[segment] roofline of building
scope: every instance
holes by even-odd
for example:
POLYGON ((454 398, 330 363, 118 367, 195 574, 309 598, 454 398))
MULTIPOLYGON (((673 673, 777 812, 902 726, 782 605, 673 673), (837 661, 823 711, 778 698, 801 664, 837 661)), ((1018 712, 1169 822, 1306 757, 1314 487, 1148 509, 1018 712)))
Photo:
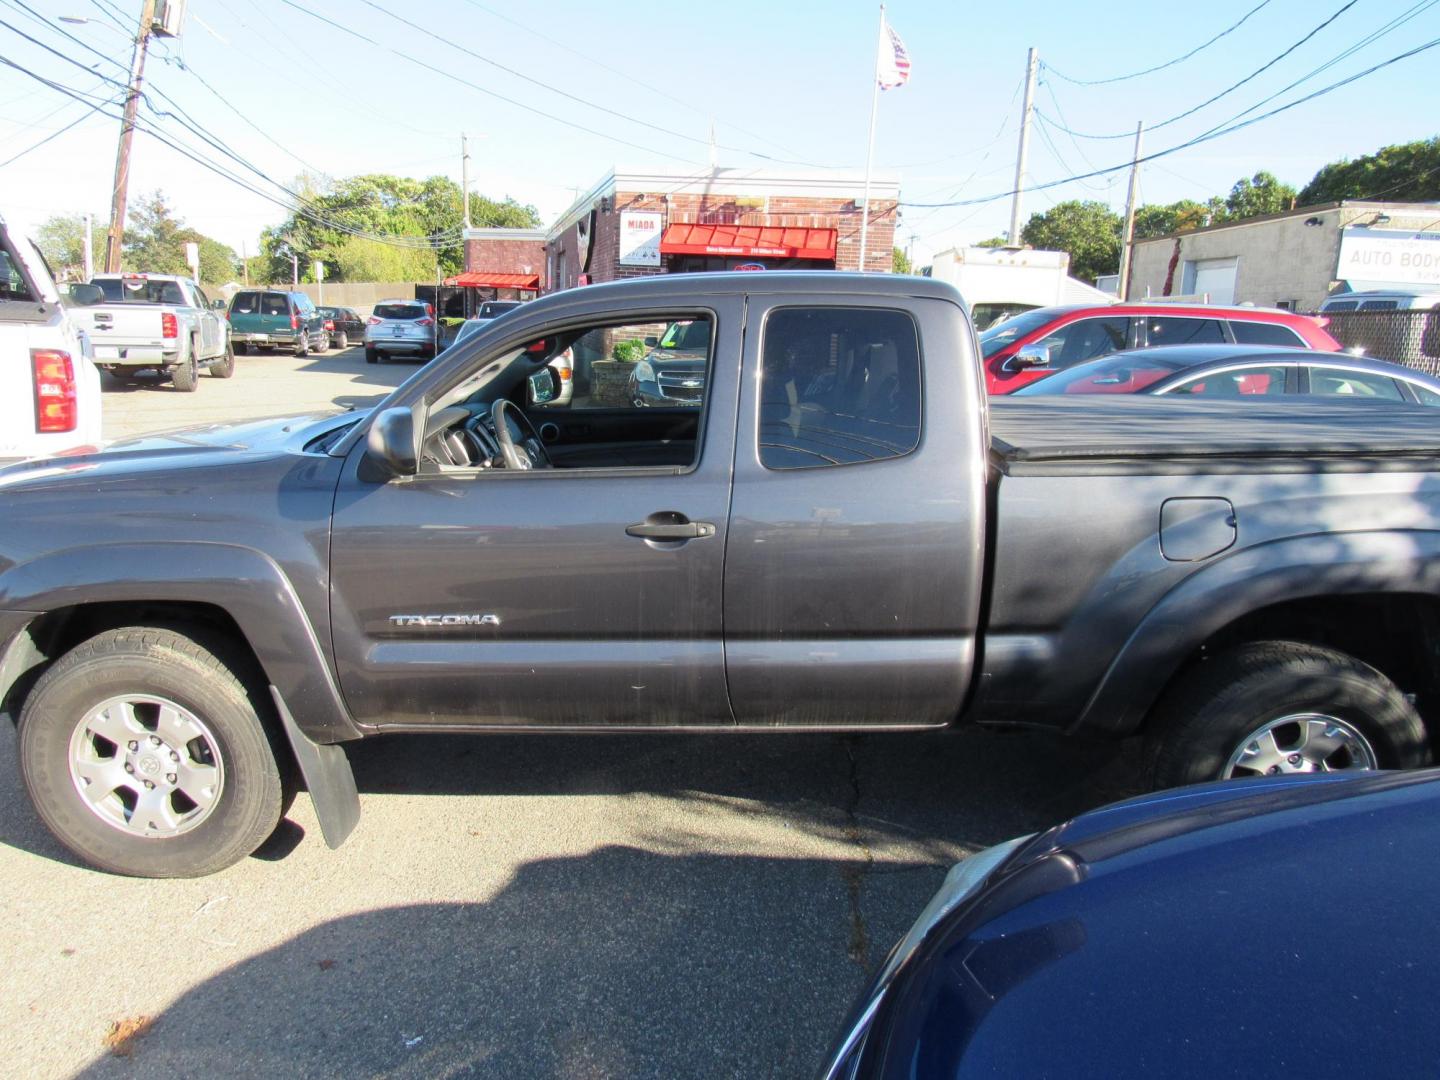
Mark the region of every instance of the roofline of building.
MULTIPOLYGON (((806 197, 863 198, 865 179, 863 171, 795 171, 725 167, 685 168, 650 167, 645 169, 612 169, 566 209, 546 231, 548 238, 562 233, 588 212, 597 199, 621 190, 660 194, 678 194, 724 185, 744 185, 748 192, 806 197)), ((894 173, 872 174, 870 185, 870 199, 899 199, 901 178, 894 173)))
POLYGON ((1334 202, 1310 205, 1270 214, 1254 216, 1237 221, 1223 222, 1198 228, 1179 231, 1135 241, 1135 246, 1165 241, 1186 236, 1214 232, 1299 216, 1314 216, 1350 208, 1365 210, 1388 210, 1415 211, 1419 217, 1433 213, 1440 217, 1440 203, 1430 202, 1394 202, 1359 200, 1342 200, 1334 202))
POLYGON ((547 238, 547 230, 543 228, 497 227, 479 227, 462 229, 462 237, 464 241, 490 239, 529 240, 544 242, 547 238))

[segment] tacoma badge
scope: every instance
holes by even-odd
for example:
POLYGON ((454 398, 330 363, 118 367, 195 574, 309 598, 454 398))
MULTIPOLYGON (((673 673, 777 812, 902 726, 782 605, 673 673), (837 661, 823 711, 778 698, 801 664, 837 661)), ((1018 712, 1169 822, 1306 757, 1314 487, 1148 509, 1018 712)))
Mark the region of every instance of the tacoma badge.
POLYGON ((389 622, 394 626, 403 628, 422 627, 485 626, 499 627, 501 620, 496 614, 435 614, 431 615, 411 614, 397 614, 389 617, 389 622))

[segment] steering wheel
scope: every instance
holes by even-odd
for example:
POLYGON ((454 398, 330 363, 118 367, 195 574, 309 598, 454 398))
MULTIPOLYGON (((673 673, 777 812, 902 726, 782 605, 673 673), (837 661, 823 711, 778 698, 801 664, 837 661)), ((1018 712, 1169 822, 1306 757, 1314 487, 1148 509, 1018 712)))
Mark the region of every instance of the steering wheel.
POLYGON ((491 414, 492 425, 507 469, 553 468, 553 464, 544 447, 543 442, 526 414, 511 401, 505 398, 498 398, 493 404, 491 414), (513 410, 523 430, 529 433, 529 437, 522 437, 522 445, 518 447, 511 433, 505 414, 507 409, 513 410))

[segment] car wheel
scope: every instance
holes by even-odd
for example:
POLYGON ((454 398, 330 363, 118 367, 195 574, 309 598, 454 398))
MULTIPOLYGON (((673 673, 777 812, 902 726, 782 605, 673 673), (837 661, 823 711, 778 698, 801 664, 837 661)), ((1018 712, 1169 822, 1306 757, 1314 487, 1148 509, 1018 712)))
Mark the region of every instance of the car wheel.
POLYGON ((208 369, 211 376, 216 378, 227 379, 233 376, 235 368, 235 352, 233 346, 227 344, 225 354, 210 363, 208 369))
POLYGON ((294 355, 298 358, 302 358, 308 356, 310 351, 308 335, 302 332, 296 340, 294 347, 294 355))
POLYGON ((377 350, 370 346, 366 346, 365 351, 365 361, 370 364, 375 364, 379 362, 379 354, 377 350))
POLYGON ((348 334, 342 330, 336 336, 334 343, 335 348, 343 351, 349 347, 348 334))
POLYGON ((216 872, 254 851, 276 827, 292 789, 277 760, 277 749, 256 708, 264 696, 246 688, 236 673, 244 668, 223 642, 162 628, 130 627, 101 633, 64 654, 39 680, 26 701, 18 724, 20 768, 26 788, 44 823, 69 850, 100 869, 140 877, 190 877, 216 872))
POLYGON ((1157 709, 1150 736, 1151 777, 1155 788, 1250 776, 1420 767, 1430 758, 1424 722, 1405 694, 1380 671, 1343 652, 1307 644, 1278 641, 1249 644, 1199 665, 1171 687, 1157 709))
POLYGON ((232 343, 232 348, 235 353, 239 355, 248 355, 250 347, 248 343, 232 343))
POLYGON ((198 368, 193 347, 176 367, 171 370, 171 379, 175 390, 179 392, 193 393, 198 387, 198 368))
POLYGON ((322 355, 328 351, 330 347, 330 341, 328 331, 320 335, 313 346, 313 351, 322 355))

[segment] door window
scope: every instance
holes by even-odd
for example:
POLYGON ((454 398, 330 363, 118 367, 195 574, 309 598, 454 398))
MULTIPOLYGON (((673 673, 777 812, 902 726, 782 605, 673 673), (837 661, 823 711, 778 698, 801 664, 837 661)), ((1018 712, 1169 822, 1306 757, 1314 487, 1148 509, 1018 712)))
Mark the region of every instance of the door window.
POLYGON ((1035 343, 1049 349, 1051 370, 1060 370, 1126 349, 1130 323, 1129 317, 1110 316, 1076 320, 1035 343))
POLYGON ((1257 366, 1246 368, 1208 373, 1188 382, 1176 386, 1164 392, 1179 395, 1211 397, 1233 397, 1259 395, 1277 395, 1285 393, 1286 371, 1285 366, 1257 366))
POLYGON ((893 310, 829 307, 780 309, 766 320, 761 363, 759 457, 766 469, 783 470, 872 462, 906 455, 918 446, 921 422, 921 385, 917 328, 910 314, 893 310))
POLYGON ((1404 397, 1395 381, 1389 377, 1373 373, 1331 368, 1312 368, 1310 372, 1310 390, 1311 394, 1359 397, 1377 400, 1403 401, 1404 397))
POLYGON ((699 411, 705 402, 712 357, 713 324, 707 317, 686 316, 678 319, 595 327, 546 345, 550 364, 560 380, 560 394, 546 409, 593 410, 670 410, 699 411))
POLYGON ((1231 320, 1230 326, 1236 342, 1242 344, 1287 347, 1305 347, 1305 341, 1290 327, 1274 323, 1231 320))
POLYGON ((1223 343, 1226 339, 1220 320, 1188 317, 1162 316, 1153 316, 1147 319, 1148 329, 1148 344, 1152 346, 1167 345, 1223 343))

